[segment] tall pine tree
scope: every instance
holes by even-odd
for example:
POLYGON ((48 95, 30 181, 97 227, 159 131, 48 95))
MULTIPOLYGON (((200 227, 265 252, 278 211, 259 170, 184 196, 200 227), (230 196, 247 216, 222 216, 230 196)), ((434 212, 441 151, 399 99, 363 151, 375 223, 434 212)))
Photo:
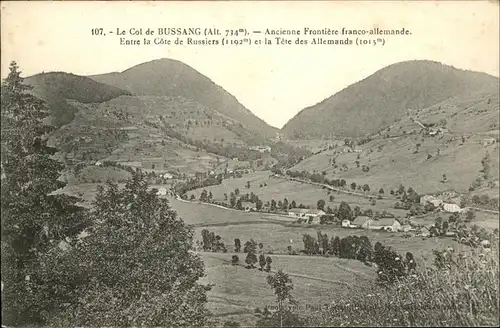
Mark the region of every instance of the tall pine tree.
POLYGON ((2 295, 2 322, 6 324, 19 325, 30 323, 43 323, 42 312, 53 305, 40 301, 39 297, 47 287, 37 280, 40 255, 57 245, 59 241, 76 234, 83 229, 85 215, 83 209, 75 205, 79 199, 64 195, 50 195, 55 191, 65 186, 64 182, 58 180, 65 166, 51 157, 57 150, 47 146, 47 135, 52 129, 42 122, 49 114, 49 110, 44 102, 29 93, 31 87, 24 84, 17 63, 11 62, 9 75, 3 82, 1 88, 1 210, 2 232, 2 281, 4 288, 2 295))

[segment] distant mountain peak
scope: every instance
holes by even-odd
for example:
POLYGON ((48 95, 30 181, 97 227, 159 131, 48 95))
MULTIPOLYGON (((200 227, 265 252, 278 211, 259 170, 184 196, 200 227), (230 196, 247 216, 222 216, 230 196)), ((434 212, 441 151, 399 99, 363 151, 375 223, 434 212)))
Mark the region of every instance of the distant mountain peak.
POLYGON ((88 76, 96 81, 127 90, 136 95, 165 96, 179 96, 196 101, 225 115, 243 124, 247 129, 268 137, 273 137, 278 130, 263 121, 246 108, 231 94, 192 67, 178 60, 167 58, 161 58, 136 65, 120 73, 113 73, 88 76))

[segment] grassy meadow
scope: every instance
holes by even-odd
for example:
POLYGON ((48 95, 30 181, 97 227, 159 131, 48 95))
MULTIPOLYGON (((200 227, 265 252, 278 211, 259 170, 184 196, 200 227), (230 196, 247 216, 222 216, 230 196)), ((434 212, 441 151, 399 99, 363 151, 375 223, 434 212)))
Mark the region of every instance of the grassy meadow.
POLYGON ((371 205, 370 200, 367 198, 334 191, 330 191, 317 186, 275 178, 270 178, 271 172, 267 171, 259 171, 244 176, 241 178, 235 178, 223 180, 222 184, 194 190, 187 193, 189 198, 192 194, 198 199, 204 188, 213 194, 215 200, 224 201, 224 194, 230 195, 237 187, 240 191, 240 195, 252 192, 258 196, 264 203, 273 199, 277 201, 287 198, 290 204, 294 199, 297 205, 301 204, 308 205, 314 208, 318 200, 323 199, 326 203, 325 208, 330 205, 330 207, 339 206, 342 201, 347 202, 353 208, 358 205, 362 210, 372 209, 374 211, 380 211, 384 210, 397 216, 405 216, 407 211, 393 208, 397 200, 385 199, 378 200, 375 196, 376 205, 371 205), (246 188, 248 180, 250 183, 250 188, 246 188), (330 195, 334 197, 333 201, 329 200, 330 195))
MULTIPOLYGON (((294 287, 292 294, 299 302, 299 312, 304 315, 313 311, 313 307, 321 306, 341 297, 347 297, 354 293, 363 294, 362 289, 368 290, 372 288, 375 275, 374 269, 366 266, 359 262, 332 258, 327 259, 301 256, 283 256, 269 255, 273 258, 272 271, 282 269, 291 276, 294 287)), ((272 306, 276 305, 273 291, 267 284, 266 279, 267 273, 254 269, 250 270, 242 266, 234 266, 229 263, 233 253, 200 253, 205 265, 206 276, 202 279, 203 283, 215 284, 209 294, 209 307, 221 322, 232 320, 240 322, 241 326, 252 326, 258 318, 254 313, 255 308, 262 309, 266 306, 272 306)), ((244 253, 237 253, 240 258, 240 264, 244 262, 244 253)))

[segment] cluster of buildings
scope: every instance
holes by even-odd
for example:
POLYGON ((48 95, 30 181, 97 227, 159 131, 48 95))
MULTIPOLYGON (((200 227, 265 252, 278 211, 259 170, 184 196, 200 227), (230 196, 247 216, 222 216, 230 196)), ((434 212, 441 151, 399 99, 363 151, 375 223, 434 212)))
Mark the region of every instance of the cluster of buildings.
POLYGON ((460 208, 460 206, 454 203, 446 203, 441 199, 431 195, 424 195, 426 196, 422 196, 420 200, 421 204, 425 205, 429 203, 430 204, 431 204, 435 207, 443 211, 451 213, 460 213, 464 211, 466 209, 460 208))
POLYGON ((381 218, 377 220, 371 218, 367 216, 357 216, 353 221, 345 220, 342 221, 341 226, 347 228, 366 229, 377 230, 381 230, 393 232, 403 231, 406 232, 412 230, 411 225, 402 225, 397 219, 393 218, 381 218))
POLYGON ((313 224, 320 224, 320 217, 326 214, 324 211, 317 209, 308 209, 298 208, 288 209, 288 216, 291 217, 301 219, 305 221, 306 222, 313 224))
MULTIPOLYGON (((296 208, 288 209, 287 216, 296 219, 300 219, 304 222, 315 224, 320 224, 320 217, 326 214, 323 210, 316 209, 296 208)), ((257 211, 255 203, 249 202, 242 202, 241 205, 244 211, 249 212, 253 211, 257 211)), ((262 211, 266 211, 270 209, 263 206, 262 211)))

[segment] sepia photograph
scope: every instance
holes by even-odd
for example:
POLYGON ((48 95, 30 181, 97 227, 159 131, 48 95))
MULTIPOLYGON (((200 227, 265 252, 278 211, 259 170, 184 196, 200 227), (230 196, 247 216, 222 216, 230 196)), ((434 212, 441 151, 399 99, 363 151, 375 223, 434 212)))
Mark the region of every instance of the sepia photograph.
POLYGON ((454 327, 499 327, 500 119, 500 1, 1 1, 1 327, 454 327))

